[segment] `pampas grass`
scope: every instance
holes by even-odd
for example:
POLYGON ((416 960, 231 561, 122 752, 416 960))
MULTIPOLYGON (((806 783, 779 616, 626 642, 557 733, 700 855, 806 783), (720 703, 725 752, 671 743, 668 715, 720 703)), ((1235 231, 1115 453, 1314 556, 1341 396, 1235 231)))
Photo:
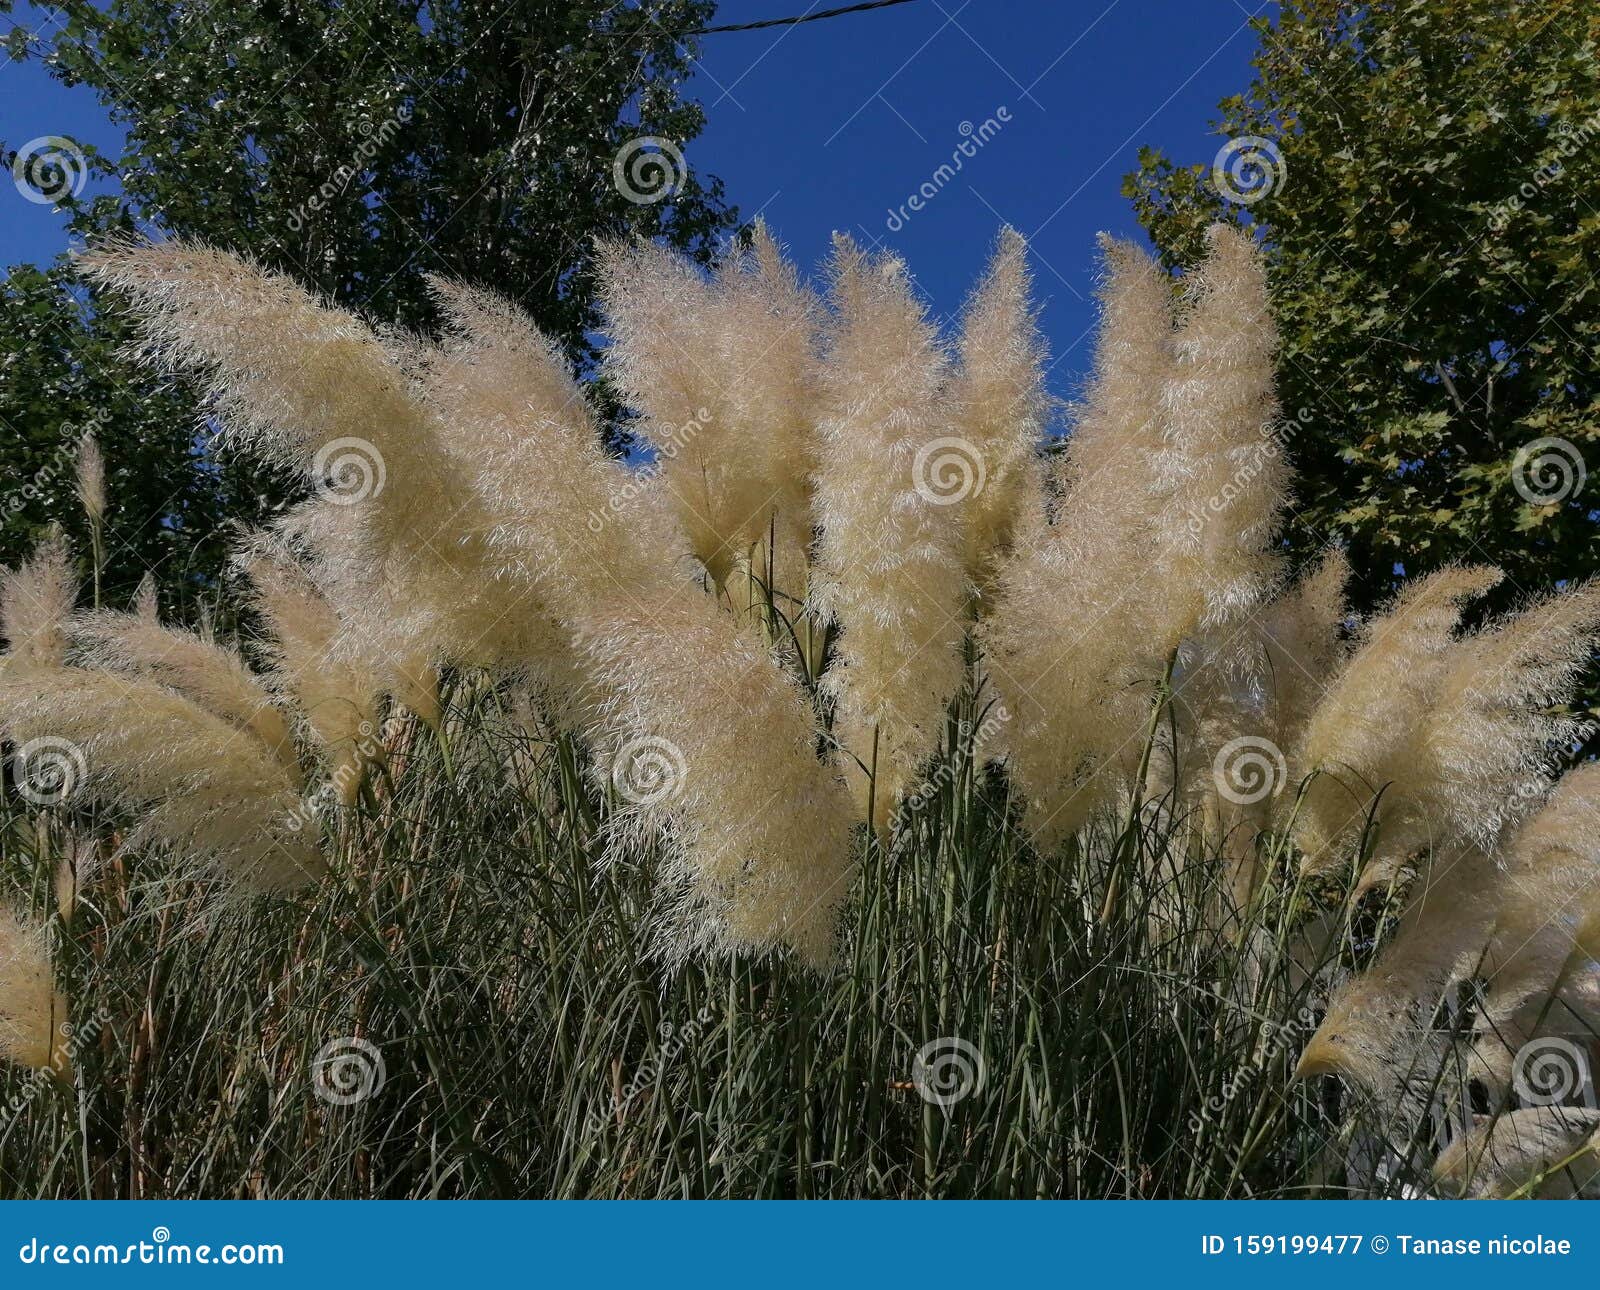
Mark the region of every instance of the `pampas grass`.
POLYGON ((56 987, 45 928, 24 919, 11 909, 0 904, 0 1056, 20 1066, 32 1069, 48 1068, 70 1080, 70 1061, 67 1055, 63 1027, 70 1019, 66 999, 56 987))
MULTIPOLYGON (((161 623, 151 584, 128 613, 79 608, 74 556, 56 534, 0 581, 0 724, 12 745, 66 751, 71 783, 21 800, 0 825, 1 878, 16 909, 56 901, 63 951, 52 965, 31 925, 16 922, 0 994, 16 1060, 49 1063, 55 987, 122 1010, 79 1074, 83 1088, 115 1088, 124 1121, 86 1137, 49 1094, 27 1119, 29 1188, 71 1193, 1022 1195, 1464 1191, 1541 1186, 1554 1139, 1522 1107, 1514 1072, 1528 1042, 1581 1037, 1596 1019, 1589 768, 1557 776, 1585 729, 1569 702, 1600 630, 1600 593, 1578 585, 1466 630, 1462 618, 1500 572, 1451 567, 1407 584, 1367 623, 1346 613, 1347 558, 1335 549, 1291 570, 1275 530, 1290 497, 1293 430, 1273 398, 1274 335, 1260 250, 1234 228, 1213 229, 1203 262, 1175 281, 1136 248, 1107 240, 1095 367, 1064 442, 1053 442, 1024 240, 1007 230, 952 336, 932 323, 903 261, 840 241, 818 293, 761 227, 707 272, 652 246, 601 249, 607 379, 640 446, 628 461, 607 453, 608 428, 556 345, 494 293, 437 280, 438 336, 385 333, 264 270, 209 247, 113 242, 85 262, 136 311, 150 361, 204 376, 223 447, 300 471, 313 495, 240 549, 244 593, 198 633, 161 623), (382 1043, 393 1100, 331 1120, 301 1086, 330 1029, 382 1043), (284 1124, 293 1162, 255 1155, 191 1115, 190 1095, 221 1082, 226 1105, 284 1124), (924 1100, 920 1051, 959 1039, 981 1054, 988 1076, 959 1110, 924 1100), (199 1025, 163 981, 209 989, 216 1020, 199 1025), (1336 1115, 1295 1073, 1340 1078, 1351 1094, 1336 1115), (217 901, 216 881, 275 899, 217 901), (1489 1117, 1469 1130, 1471 1081, 1489 1117)), ((86 486, 90 519, 115 514, 86 486)))

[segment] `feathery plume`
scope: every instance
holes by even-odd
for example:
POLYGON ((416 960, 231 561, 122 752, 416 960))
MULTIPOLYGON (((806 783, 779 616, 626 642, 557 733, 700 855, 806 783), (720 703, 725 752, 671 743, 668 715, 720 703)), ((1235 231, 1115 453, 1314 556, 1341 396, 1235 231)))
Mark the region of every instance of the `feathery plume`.
POLYGON ((0 1056, 24 1068, 52 1070, 64 1079, 70 1079, 71 1065, 62 1028, 70 1016, 65 996, 55 987, 46 928, 26 919, 0 903, 0 1056))
POLYGON ((146 623, 153 624, 159 622, 159 603, 157 586, 153 573, 147 572, 142 576, 135 593, 130 612, 146 623))
POLYGON ((1449 1144, 1434 1163, 1433 1177, 1448 1195, 1466 1198, 1505 1198, 1532 1186, 1531 1194, 1539 1198, 1600 1197, 1600 1111, 1562 1106, 1538 1106, 1515 1109, 1489 1118, 1449 1144))
POLYGON ((1043 506, 1018 530, 1015 554, 1002 568, 993 612, 979 625, 991 679, 1014 717, 1008 735, 1007 764, 1026 801, 1029 825, 1041 847, 1051 848, 1117 795, 1138 755, 1154 687, 1180 637, 1166 624, 1166 606, 1152 599, 1142 579, 1156 535, 1151 525, 1167 501, 1153 466, 1163 444, 1160 395, 1172 363, 1171 291, 1150 257, 1131 245, 1104 238, 1105 265, 1094 376, 1059 469, 1060 504, 1053 524, 1043 524, 1043 506))
POLYGON ((67 624, 75 662, 81 666, 147 679, 178 692, 215 717, 257 738, 281 763, 296 787, 301 784, 301 772, 289 725, 270 694, 254 676, 236 650, 185 630, 163 627, 131 613, 96 611, 76 614, 67 624))
POLYGON ((820 429, 823 453, 814 497, 820 528, 818 605, 843 628, 836 660, 822 684, 837 704, 836 731, 848 757, 876 776, 861 792, 872 797, 874 824, 881 828, 942 734, 947 706, 963 680, 961 648, 967 620, 960 504, 976 467, 950 439, 940 402, 947 361, 907 278, 904 263, 890 255, 871 263, 844 237, 836 239, 834 294, 836 321, 823 377, 825 415, 820 429))
MULTIPOLYGON (((1296 823, 1296 840, 1306 872, 1325 872, 1339 865, 1346 842, 1359 830, 1378 792, 1405 769, 1399 765, 1409 729, 1423 721, 1435 697, 1464 603, 1486 592, 1500 580, 1500 570, 1486 567, 1447 567, 1404 589, 1386 612, 1370 621, 1358 637, 1354 651, 1311 713, 1295 761, 1311 775, 1296 823)), ((1395 854, 1426 840, 1407 831, 1385 844, 1395 854)))
POLYGON ((127 293, 139 314, 152 359, 207 371, 225 442, 303 472, 318 486, 319 496, 286 519, 284 531, 313 545, 325 570, 319 581, 346 590, 343 651, 396 661, 397 688, 436 721, 437 700, 427 682, 437 659, 492 666, 525 653, 517 591, 498 578, 474 534, 476 497, 444 448, 440 426, 412 396, 409 375, 396 365, 395 352, 354 315, 323 303, 286 278, 209 247, 183 243, 111 242, 82 259, 89 276, 127 293))
POLYGON ((97 525, 102 521, 107 507, 104 460, 97 439, 91 432, 84 435, 80 443, 76 464, 76 477, 78 496, 91 523, 97 525))
POLYGON ((66 624, 74 608, 78 590, 66 541, 58 529, 53 529, 17 569, 0 571, 0 632, 8 641, 7 669, 12 675, 24 668, 54 668, 64 663, 67 647, 66 624))
POLYGON ((325 866, 310 842, 300 834, 300 799, 282 763, 265 748, 181 696, 149 681, 66 667, 52 673, 47 688, 32 678, 0 680, 0 724, 24 738, 47 738, 75 762, 80 777, 69 777, 69 789, 143 812, 133 842, 155 841, 183 857, 213 863, 228 877, 261 892, 287 890, 321 874, 325 866))
POLYGON ((1490 847, 1504 828, 1537 802, 1554 777, 1559 752, 1581 742, 1583 721, 1560 711, 1593 653, 1600 626, 1600 583, 1590 582, 1537 598, 1516 616, 1482 630, 1450 647, 1435 697, 1426 705, 1392 771, 1394 797, 1416 812, 1425 812, 1437 828, 1490 847))
POLYGON ((807 478, 814 459, 815 375, 819 305, 785 261, 765 227, 757 224, 749 251, 726 255, 709 281, 687 260, 651 243, 603 245, 599 257, 601 297, 612 342, 605 356, 605 371, 640 418, 640 426, 660 456, 662 482, 672 497, 692 550, 720 586, 776 528, 785 582, 801 583, 810 539, 807 478))
POLYGON ((753 634, 660 559, 669 520, 637 499, 637 483, 601 450, 597 425, 558 352, 513 307, 483 293, 437 283, 444 311, 455 334, 434 361, 425 383, 461 435, 457 449, 477 463, 496 550, 504 550, 570 638, 567 716, 590 736, 599 770, 615 783, 627 805, 619 840, 645 829, 667 836, 682 905, 664 946, 676 958, 696 947, 716 952, 757 951, 784 943, 815 963, 830 957, 835 911, 847 888, 852 832, 843 788, 815 755, 817 733, 808 703, 753 634), (670 775, 665 793, 637 792, 638 763, 670 775))
POLYGON ((1441 1050, 1431 1022, 1445 990, 1481 962, 1484 941, 1493 916, 1496 873, 1492 859, 1470 847, 1454 857, 1439 859, 1419 881, 1394 936, 1371 968, 1344 983, 1332 996, 1324 1020, 1303 1049, 1296 1077, 1335 1072, 1380 1097, 1405 1097, 1433 1077, 1441 1050))
POLYGON ((342 627, 336 610, 319 592, 309 574, 280 547, 267 538, 240 560, 252 587, 251 601, 271 635, 263 645, 272 668, 267 683, 292 699, 312 737, 329 762, 329 774, 342 805, 353 804, 377 744, 381 682, 376 672, 360 661, 340 654, 335 648, 342 627))
POLYGON ((1031 280, 1026 261, 1027 241, 1013 229, 1004 228, 986 275, 966 304, 959 344, 959 366, 952 384, 953 428, 982 468, 982 485, 966 500, 966 572, 981 586, 989 581, 999 557, 1009 550, 1018 520, 1037 505, 1036 453, 1043 440, 1049 401, 1043 385, 1047 355, 1030 300, 1031 280))
POLYGON ((1159 574, 1174 625, 1182 633, 1236 621, 1266 597, 1278 581, 1280 558, 1272 541, 1286 490, 1287 470, 1273 390, 1273 361, 1277 343, 1261 256, 1248 234, 1220 223, 1207 230, 1208 256, 1191 280, 1188 311, 1176 338, 1176 363, 1164 396, 1168 450, 1161 460, 1174 501, 1160 520, 1164 560, 1159 574))

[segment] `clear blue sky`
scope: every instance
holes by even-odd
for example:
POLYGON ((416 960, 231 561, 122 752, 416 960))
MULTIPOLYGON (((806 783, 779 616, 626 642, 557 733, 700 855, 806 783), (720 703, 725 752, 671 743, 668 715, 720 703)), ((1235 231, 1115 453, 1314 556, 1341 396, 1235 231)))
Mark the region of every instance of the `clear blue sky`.
MULTIPOLYGON (((954 314, 1003 222, 1019 228, 1032 243, 1045 327, 1058 362, 1050 381, 1056 394, 1071 395, 1087 366, 1095 232, 1138 233, 1119 184, 1142 143, 1158 146, 1182 161, 1209 160, 1221 142, 1208 133, 1218 100, 1246 86, 1254 37, 1245 23, 1274 6, 1253 0, 917 0, 891 8, 789 28, 707 36, 691 89, 707 107, 709 127, 687 151, 688 165, 723 178, 730 198, 747 217, 760 212, 807 266, 824 257, 834 228, 904 254, 937 313, 954 314), (975 152, 919 211, 889 220, 966 141, 975 152)), ((117 137, 87 89, 62 90, 32 63, 0 71, 0 135, 12 148, 45 133, 71 135, 117 154, 117 137)), ((8 183, 0 194, 0 261, 49 260, 65 245, 59 216, 18 198, 8 183)), ((746 22, 832 7, 843 0, 724 0, 716 22, 746 22)), ((23 12, 16 18, 33 26, 48 9, 23 12)))

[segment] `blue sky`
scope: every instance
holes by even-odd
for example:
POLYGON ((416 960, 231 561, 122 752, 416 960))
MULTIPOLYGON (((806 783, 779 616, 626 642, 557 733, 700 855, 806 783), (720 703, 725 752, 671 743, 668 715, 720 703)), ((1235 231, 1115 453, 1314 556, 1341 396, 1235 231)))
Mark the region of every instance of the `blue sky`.
MULTIPOLYGON (((793 27, 705 36, 692 90, 708 109, 708 128, 686 153, 689 166, 720 176, 745 216, 761 213, 806 266, 821 261, 835 228, 903 253, 936 312, 953 315, 980 269, 1002 222, 1018 227, 1031 241, 1045 328, 1057 360, 1050 383, 1057 394, 1070 396, 1087 366, 1096 231, 1139 232, 1119 186, 1142 144, 1156 145, 1182 161, 1210 160, 1221 142, 1208 131, 1218 100, 1245 87, 1255 38, 1245 23, 1273 6, 1251 0, 917 0, 891 8, 793 27), (966 141, 959 173, 941 183, 934 177, 966 141), (937 188, 916 212, 907 203, 926 183, 937 188)), ((115 153, 118 137, 88 90, 57 87, 35 64, 11 65, 0 72, 0 135, 12 148, 46 133, 70 135, 115 153)), ((59 215, 19 198, 8 184, 0 195, 2 262, 51 259, 65 245, 59 215)), ((725 0, 715 21, 735 24, 831 7, 834 0, 725 0)))

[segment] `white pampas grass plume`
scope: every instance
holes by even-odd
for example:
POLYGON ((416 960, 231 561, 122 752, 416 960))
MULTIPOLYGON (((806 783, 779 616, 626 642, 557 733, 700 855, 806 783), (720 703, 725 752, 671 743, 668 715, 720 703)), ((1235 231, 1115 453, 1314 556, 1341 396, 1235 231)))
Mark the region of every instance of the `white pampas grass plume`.
POLYGON ((1139 752, 1155 685, 1180 637, 1162 598, 1150 596, 1146 578, 1157 536, 1152 525, 1167 501, 1154 464, 1163 447, 1160 395, 1173 363, 1170 293, 1166 280, 1148 256, 1129 244, 1103 238, 1106 263, 1094 375, 1058 472, 1059 504, 1053 524, 1026 523, 1018 530, 1016 554, 1003 565, 994 609, 980 627, 991 679, 1014 717, 1008 732, 1008 765, 1026 803, 1029 826, 1039 844, 1049 849, 1118 795, 1139 752))
POLYGON ((958 346, 959 366, 951 388, 954 433, 970 445, 983 468, 983 486, 966 500, 966 558, 968 574, 981 584, 986 583, 998 558, 1010 549, 1017 523, 1037 505, 1039 483, 1035 456, 1042 443, 1050 401, 1043 386, 1048 354, 1033 311, 1025 238, 1008 227, 1002 232, 987 274, 966 304, 958 346))
MULTIPOLYGON (((1263 613, 1260 634, 1265 659, 1268 720, 1276 745, 1287 753, 1298 748, 1310 717, 1342 660, 1347 646, 1342 634, 1347 618, 1345 591, 1350 575, 1349 559, 1341 549, 1331 549, 1263 613)), ((1301 777, 1292 766, 1287 781, 1291 789, 1301 777)))
POLYGON ((687 260, 651 243, 606 244, 599 251, 601 298, 612 343, 605 354, 605 373, 639 416, 639 426, 660 456, 662 482, 672 497, 692 550, 720 586, 776 528, 785 581, 800 581, 811 533, 806 490, 814 455, 815 375, 819 305, 803 287, 763 226, 756 226, 749 252, 727 255, 709 281, 687 260))
POLYGON ((76 664, 149 680, 179 692, 210 714, 255 737, 278 759, 297 788, 302 780, 290 726, 269 692, 252 673, 236 650, 192 632, 158 625, 135 614, 112 611, 78 613, 67 625, 76 664))
POLYGON ((1472 1131, 1453 1140, 1433 1163, 1433 1178, 1448 1195, 1467 1198, 1505 1198, 1523 1191, 1537 1198, 1600 1197, 1600 1110, 1562 1106, 1535 1106, 1506 1111, 1483 1120, 1472 1131))
POLYGON ((823 450, 814 498, 820 527, 818 605, 842 627, 837 659, 822 683, 837 704, 836 731, 852 766, 857 762, 877 776, 861 795, 872 794, 874 823, 881 828, 943 733, 946 708, 962 681, 961 646, 967 624, 961 503, 974 482, 976 466, 953 438, 940 401, 948 363, 899 260, 891 256, 869 262, 845 237, 836 240, 833 295, 836 319, 823 378, 825 415, 820 428, 823 450))
POLYGON ((328 569, 325 580, 346 590, 346 650, 395 660, 403 682, 415 683, 414 702, 426 709, 432 697, 424 680, 434 659, 489 666, 522 651, 514 592, 497 579, 478 543, 457 536, 476 532, 474 493, 444 448, 439 427, 411 395, 409 374, 396 364, 405 347, 388 347, 358 318, 320 301, 286 278, 212 248, 184 243, 111 242, 82 258, 88 275, 129 294, 156 360, 200 368, 211 375, 209 394, 223 426, 223 441, 305 473, 318 485, 319 497, 290 518, 284 529, 312 543, 328 569))
POLYGON ((733 616, 715 611, 701 593, 686 591, 641 606, 619 604, 579 628, 585 657, 597 668, 607 694, 607 727, 596 742, 607 751, 601 765, 630 809, 623 818, 667 836, 674 859, 667 881, 681 890, 683 908, 668 933, 667 948, 674 958, 699 948, 716 952, 762 952, 781 944, 817 967, 832 961, 838 908, 848 891, 852 870, 853 811, 842 781, 816 755, 816 731, 807 701, 757 638, 733 616))
POLYGON ((153 573, 147 572, 141 578, 136 590, 130 612, 146 623, 155 623, 159 621, 159 601, 157 585, 153 573))
POLYGON ((7 672, 12 675, 25 668, 56 668, 64 662, 67 648, 66 623, 74 609, 78 587, 66 541, 57 528, 47 535, 18 569, 0 571, 0 630, 10 646, 5 659, 7 672))
MULTIPOLYGON (((618 790, 624 810, 613 836, 615 850, 647 831, 665 837, 672 860, 667 879, 682 903, 661 944, 671 958, 693 950, 762 952, 780 944, 819 964, 830 959, 837 908, 849 885, 852 824, 844 787, 816 756, 817 733, 808 703, 757 637, 673 567, 668 523, 639 494, 639 481, 602 451, 598 428, 560 353, 515 308, 485 292, 435 282, 452 334, 428 364, 427 396, 452 413, 452 449, 476 465, 495 550, 502 552, 568 637, 565 715, 589 735, 599 770, 618 790), (641 766, 667 776, 660 796, 640 788, 641 766)), ((540 696, 547 703, 562 679, 546 670, 540 696)))
MULTIPOLYGON (((1379 791, 1403 770, 1398 763, 1410 729, 1423 722, 1434 699, 1464 603, 1486 592, 1500 580, 1500 571, 1486 567, 1447 567, 1405 588, 1388 609, 1366 624, 1352 653, 1310 715, 1295 760, 1312 777, 1306 789, 1296 823, 1296 840, 1306 872, 1327 872, 1344 860, 1344 847, 1362 825, 1379 791)), ((1399 848, 1425 839, 1407 835, 1394 844, 1399 848)))
POLYGON ((1249 235, 1221 223, 1207 231, 1208 257, 1192 276, 1189 309, 1176 338, 1176 365, 1164 396, 1168 453, 1162 458, 1173 500, 1162 519, 1163 559, 1156 576, 1164 584, 1174 621, 1184 631, 1236 621, 1266 597, 1279 579, 1279 557, 1273 539, 1286 489, 1288 471, 1273 389, 1273 361, 1277 343, 1261 256, 1249 235))
POLYGON ((1538 598, 1513 617, 1483 629, 1450 648, 1436 694, 1411 730, 1406 746, 1395 759, 1392 794, 1413 811, 1426 813, 1435 828, 1486 846, 1492 845, 1502 830, 1536 804, 1552 780, 1560 752, 1581 742, 1583 721, 1561 711, 1593 653, 1600 626, 1600 583, 1579 584, 1538 598))
POLYGON ((71 1064, 62 1028, 70 1018, 66 997, 55 987, 46 928, 22 917, 4 905, 0 905, 0 1056, 20 1066, 32 1069, 50 1069, 66 1080, 71 1078, 71 1064))
POLYGON ((321 594, 308 573, 271 540, 263 540, 240 560, 252 588, 251 602, 270 632, 264 648, 272 666, 267 682, 292 700, 313 740, 328 760, 328 773, 342 805, 354 803, 369 761, 375 759, 378 742, 380 678, 373 668, 336 650, 341 627, 337 611, 321 594))
POLYGON ((0 680, 0 725, 31 737, 45 736, 74 750, 85 777, 73 790, 142 813, 132 843, 155 841, 183 858, 212 863, 226 876, 256 891, 285 891, 320 875, 325 867, 319 854, 301 831, 303 808, 284 764, 252 738, 161 685, 99 671, 64 668, 51 674, 48 686, 41 687, 33 677, 0 680))
POLYGON ((1437 1070, 1430 1064, 1441 1056, 1432 1016, 1448 988, 1481 964, 1486 935, 1493 917, 1497 874, 1492 859, 1470 847, 1455 856, 1439 858, 1420 879, 1393 937, 1371 968, 1344 983, 1332 996, 1324 1019, 1304 1049, 1297 1075, 1339 1074, 1379 1097, 1403 1098, 1429 1082, 1437 1070))
POLYGON ((78 495, 86 513, 92 524, 97 524, 103 519, 107 506, 104 459, 96 437, 92 433, 82 436, 76 463, 76 478, 78 495))
POLYGON ((1600 915, 1600 889, 1595 880, 1600 871, 1600 763, 1588 762, 1567 772, 1537 812, 1516 829, 1506 850, 1503 875, 1497 888, 1494 934, 1486 951, 1484 1015, 1488 1027, 1514 1027, 1518 1013, 1532 1009, 1544 1034, 1566 1030, 1581 1034, 1600 1018, 1575 1015, 1589 1010, 1582 993, 1594 984, 1584 973, 1590 961, 1582 946, 1581 928, 1600 915))

